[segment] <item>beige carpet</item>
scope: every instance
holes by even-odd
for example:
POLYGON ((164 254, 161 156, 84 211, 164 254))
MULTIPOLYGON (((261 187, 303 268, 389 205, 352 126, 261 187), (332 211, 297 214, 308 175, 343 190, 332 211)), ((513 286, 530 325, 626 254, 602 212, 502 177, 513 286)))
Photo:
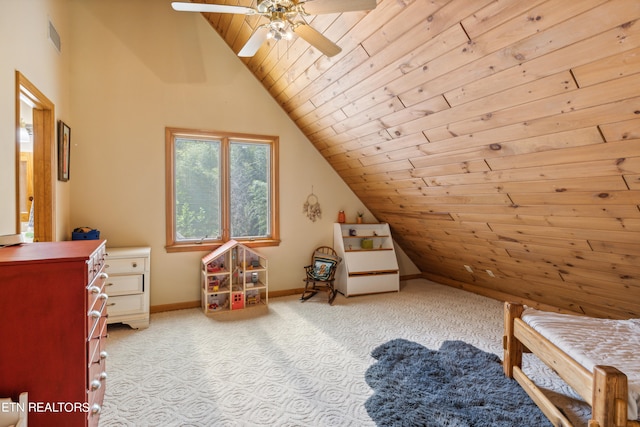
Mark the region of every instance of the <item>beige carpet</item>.
MULTIPOLYGON (((346 298, 339 294, 333 306, 328 306, 325 295, 319 295, 302 304, 296 296, 270 299, 268 310, 232 313, 218 317, 207 317, 198 309, 152 314, 149 329, 136 331, 121 325, 110 325, 108 345, 108 381, 100 426, 373 426, 363 404, 372 393, 364 379, 365 370, 375 361, 369 354, 379 345, 394 338, 404 338, 436 350, 444 340, 461 340, 502 357, 502 302, 422 280, 401 282, 401 292, 346 298)), ((571 395, 570 391, 543 367, 526 359, 526 370, 546 386, 571 395)), ((563 402, 580 409, 571 399, 562 397, 563 402)), ((573 421, 579 426, 583 421, 574 417, 573 421)))

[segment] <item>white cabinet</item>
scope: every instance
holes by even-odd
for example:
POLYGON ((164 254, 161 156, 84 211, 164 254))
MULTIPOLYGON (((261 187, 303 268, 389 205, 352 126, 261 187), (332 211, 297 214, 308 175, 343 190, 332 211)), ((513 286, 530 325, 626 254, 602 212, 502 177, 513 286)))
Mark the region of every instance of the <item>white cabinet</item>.
POLYGON ((387 223, 373 224, 353 224, 335 223, 334 228, 334 248, 342 260, 338 267, 335 284, 339 292, 346 296, 384 292, 399 291, 399 268, 389 227, 387 223))
POLYGON ((150 265, 150 247, 124 247, 122 248, 107 248, 105 271, 109 276, 105 286, 109 295, 108 306, 108 323, 124 323, 136 329, 149 327, 150 265))
POLYGON ((204 314, 209 314, 239 310, 247 308, 264 307, 268 305, 268 263, 266 259, 255 251, 232 239, 216 250, 203 257, 201 261, 201 303, 204 314))

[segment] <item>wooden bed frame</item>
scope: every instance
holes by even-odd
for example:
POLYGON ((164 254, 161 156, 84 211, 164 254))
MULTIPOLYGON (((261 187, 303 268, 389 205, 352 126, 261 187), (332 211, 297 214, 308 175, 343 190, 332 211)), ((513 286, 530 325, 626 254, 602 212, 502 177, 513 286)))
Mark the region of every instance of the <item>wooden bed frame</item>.
POLYGON ((627 420, 627 406, 628 392, 626 375, 614 367, 597 365, 594 369, 594 374, 588 371, 547 339, 534 330, 521 319, 524 308, 522 304, 506 302, 504 306, 504 356, 503 367, 505 375, 516 380, 547 417, 555 427, 574 427, 571 423, 522 370, 522 352, 528 351, 534 354, 561 377, 569 385, 592 407, 592 413, 587 427, 640 427, 640 421, 627 420))

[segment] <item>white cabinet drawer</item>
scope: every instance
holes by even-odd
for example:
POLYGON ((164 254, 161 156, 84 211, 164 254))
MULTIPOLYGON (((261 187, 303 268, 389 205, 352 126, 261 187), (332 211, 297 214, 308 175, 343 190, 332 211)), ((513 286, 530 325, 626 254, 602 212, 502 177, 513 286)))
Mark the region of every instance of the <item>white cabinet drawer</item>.
POLYGON ((110 276, 105 283, 105 291, 110 297, 119 295, 143 293, 144 289, 144 285, 143 283, 144 277, 141 273, 137 275, 117 276, 110 276))
POLYGON ((346 296, 362 294, 369 294, 383 292, 399 291, 399 274, 383 274, 373 275, 351 276, 348 279, 349 283, 348 286, 348 295, 344 295, 346 296))
POLYGON ((143 293, 138 295, 126 295, 110 297, 108 301, 108 312, 109 316, 116 316, 126 314, 138 313, 144 310, 144 297, 143 293))
POLYGON ((347 252, 345 255, 345 263, 348 267, 348 272, 362 272, 388 270, 398 270, 397 260, 395 254, 391 251, 359 251, 355 252, 347 252))
POLYGON ((143 273, 145 270, 145 258, 133 258, 121 259, 107 258, 105 268, 105 272, 110 275, 114 274, 137 273, 143 273))

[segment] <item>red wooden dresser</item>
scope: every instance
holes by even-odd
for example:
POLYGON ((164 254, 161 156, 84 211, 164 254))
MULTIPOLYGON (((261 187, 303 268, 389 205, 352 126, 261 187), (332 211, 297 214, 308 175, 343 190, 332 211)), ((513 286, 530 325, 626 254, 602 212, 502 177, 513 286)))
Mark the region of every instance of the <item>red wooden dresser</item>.
POLYGON ((105 348, 107 295, 103 292, 106 276, 104 272, 105 241, 78 241, 32 243, 0 249, 0 396, 17 398, 20 392, 27 391, 29 395, 28 421, 29 427, 82 426, 97 426, 106 384, 105 348))

